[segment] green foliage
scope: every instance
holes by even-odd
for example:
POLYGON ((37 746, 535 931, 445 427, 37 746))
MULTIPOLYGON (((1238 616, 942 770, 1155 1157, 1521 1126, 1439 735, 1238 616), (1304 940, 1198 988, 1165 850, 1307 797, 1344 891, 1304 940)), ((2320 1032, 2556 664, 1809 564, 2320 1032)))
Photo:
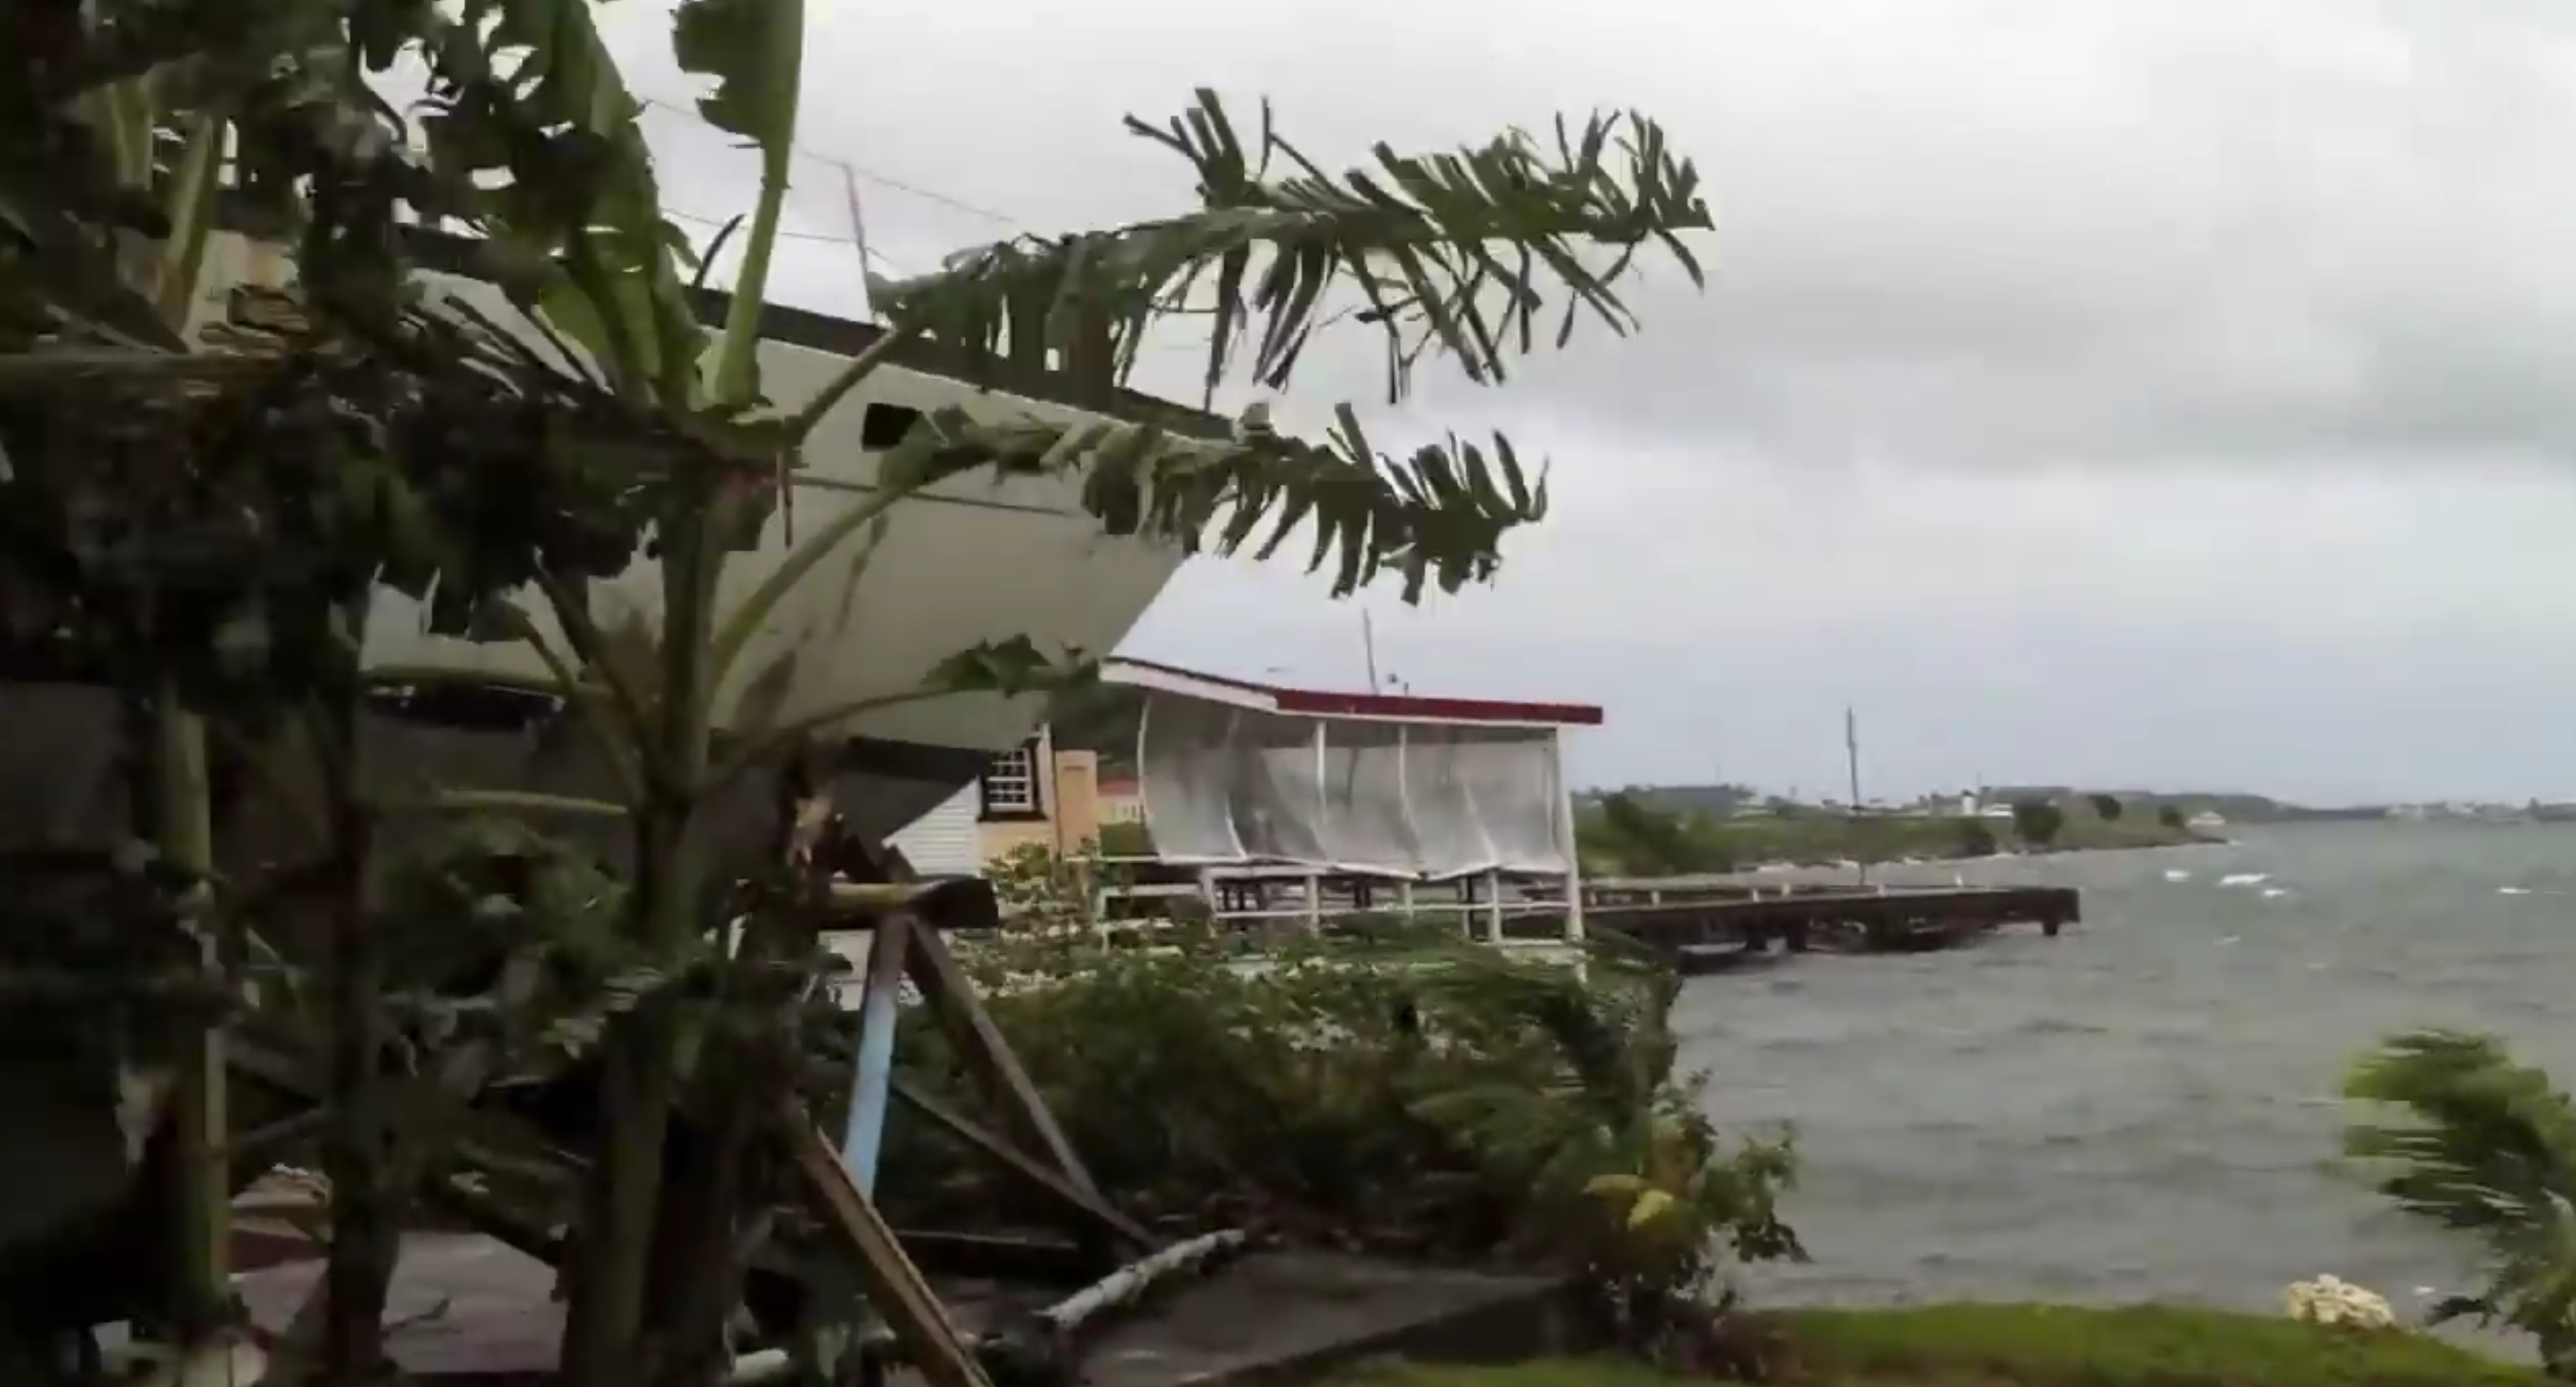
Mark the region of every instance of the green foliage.
POLYGON ((2122 816, 2124 809, 2122 801, 2115 795, 2104 793, 2096 793, 2088 796, 2088 801, 2097 817, 2106 822, 2117 822, 2122 816))
POLYGON ((2516 1063, 2496 1039, 2428 1030, 2396 1036, 2362 1059, 2346 1084, 2347 1096, 2383 1108, 2352 1120, 2345 1135, 2346 1152, 2402 1210, 2476 1237, 2487 1253, 2487 1283, 2476 1295, 2446 1300, 2435 1309, 2436 1320, 2467 1316, 2505 1323, 2534 1336, 2554 1376, 2576 1378, 2576 1203, 2576 1108, 2539 1068, 2516 1063))
POLYGON ((2148 1305, 2105 1309, 2055 1305, 1954 1304, 1886 1311, 1803 1311, 1778 1317, 1801 1362, 1860 1383, 1972 1383, 2002 1387, 2538 1387, 2535 1373, 2422 1334, 2351 1332, 2288 1319, 2183 1306, 2148 1305))
POLYGON ((1259 319, 1252 378, 1271 389, 1284 385, 1339 286, 1355 287, 1389 341, 1388 398, 1402 398, 1413 364, 1427 353, 1447 354, 1476 382, 1504 380, 1510 355, 1530 352, 1550 280, 1565 296, 1554 338, 1561 347, 1584 310, 1621 334, 1635 321, 1613 287, 1650 243, 1666 250, 1695 285, 1703 278, 1697 258, 1676 233, 1711 225, 1695 166, 1674 154, 1661 128, 1640 116, 1594 117, 1577 133, 1559 123, 1551 149, 1519 130, 1460 151, 1406 156, 1381 143, 1371 151, 1377 167, 1336 177, 1274 131, 1266 102, 1257 139, 1247 144, 1212 91, 1200 90, 1194 107, 1159 127, 1131 117, 1127 129, 1190 162, 1206 211, 1080 235, 994 245, 920 278, 875 286, 896 321, 925 316, 941 339, 999 348, 1015 305, 1035 289, 1044 301, 1093 303, 1115 333, 1101 344, 1123 375, 1154 315, 1206 289, 1216 316, 1205 374, 1210 389, 1220 383, 1259 319), (1586 242, 1621 248, 1607 270, 1596 269, 1576 248, 1586 242), (1287 177, 1271 178, 1274 159, 1289 166, 1287 177))
POLYGON ((2169 829, 2184 830, 2188 825, 2187 818, 2180 807, 2170 803, 2158 805, 2157 812, 2158 823, 2169 829))
POLYGON ((2099 1308, 2037 1304, 1964 1303, 1891 1310, 1804 1310, 1776 1317, 1799 1367, 1830 1380, 1869 1384, 1975 1384, 1979 1387, 2537 1387, 2534 1373, 2420 1334, 2355 1332, 2293 1321, 2285 1317, 2163 1305, 2099 1308))
POLYGON ((714 89, 697 103, 701 115, 717 128, 755 142, 763 148, 784 147, 792 141, 799 99, 797 75, 801 67, 802 5, 755 0, 684 0, 674 11, 672 51, 682 71, 714 79, 714 89))
POLYGON ((1104 855, 1116 857, 1152 857, 1156 851, 1150 831, 1143 822, 1126 821, 1101 824, 1098 842, 1099 851, 1104 855))
POLYGON ((2066 825, 2065 811, 2053 801, 2033 799, 2015 801, 2011 806, 2015 832, 2026 843, 2043 848, 2053 845, 2066 825))
POLYGON ((1056 854, 1044 843, 1026 843, 987 863, 984 872, 1007 927, 1026 932, 1092 927, 1098 920, 1093 906, 1091 877, 1081 861, 1056 854))
POLYGON ((1646 876, 1728 870, 1734 865, 1722 846, 1708 842, 1707 821, 1703 816, 1663 811, 1624 791, 1606 795, 1590 816, 1594 845, 1619 866, 1620 874, 1646 876))
MULTIPOLYGON (((1797 812, 1788 807, 1756 815, 1713 818, 1696 811, 1664 808, 1649 791, 1620 791, 1577 807, 1576 835, 1586 872, 1596 877, 1641 877, 1727 872, 1770 861, 1822 866, 1845 858, 1874 861, 1981 857, 1994 854, 2000 847, 1992 825, 1980 819, 1928 813, 1870 815, 1862 818, 1797 812)), ((2038 802, 2032 811, 2016 808, 2016 831, 2033 844, 2091 848, 2152 846, 2184 840, 2180 827, 2143 823, 2109 824, 2091 816, 2071 820, 2053 805, 2038 802)))
POLYGON ((1760 1347, 1757 1361, 1730 1367, 1727 1360, 1660 1371, 1623 1360, 1553 1360, 1494 1366, 1379 1364, 1340 1379, 1336 1387, 1683 1387, 1687 1384, 1728 1383, 1784 1382, 1814 1387, 2542 1387, 2539 1374, 2425 1335, 2345 1333, 2281 1318, 2182 1306, 2149 1305, 2111 1309, 2047 1304, 1959 1303, 1892 1309, 1811 1310, 1744 1316, 1721 1339, 1760 1347))
POLYGON ((1958 1303, 1890 1309, 1822 1309, 1738 1316, 1720 1326, 1711 1360, 1674 1364, 1665 1372, 1622 1360, 1522 1362, 1506 1366, 1380 1365, 1346 1376, 1337 1387, 1683 1387, 1690 1383, 1787 1383, 1813 1387, 2542 1387, 2540 1374, 2425 1335, 2344 1332, 2281 1318, 2182 1306, 2086 1307, 2044 1304, 1958 1303))
MULTIPOLYGON (((1795 1169, 1787 1140, 1725 1145, 1706 1116, 1701 1081, 1673 1073, 1669 979, 1595 959, 1584 975, 1426 936, 1387 935, 1368 943, 1292 942, 1251 958, 1230 938, 1181 927, 1151 949, 1100 947, 1085 938, 1012 937, 969 958, 995 1016, 1098 1181, 1134 1213, 1175 1232, 1229 1225, 1394 1254, 1552 1265, 1593 1274, 1614 1311, 1642 1317, 1703 1288, 1724 1249, 1749 1260, 1798 1254, 1774 1204, 1795 1169)), ((890 1133, 883 1186, 897 1221, 962 1213, 1006 1224, 1027 1198, 1012 1182, 956 1157, 916 1124, 898 1122, 890 1133)), ((898 1064, 925 1087, 966 1092, 941 1038, 925 1027, 902 1037, 898 1064)))

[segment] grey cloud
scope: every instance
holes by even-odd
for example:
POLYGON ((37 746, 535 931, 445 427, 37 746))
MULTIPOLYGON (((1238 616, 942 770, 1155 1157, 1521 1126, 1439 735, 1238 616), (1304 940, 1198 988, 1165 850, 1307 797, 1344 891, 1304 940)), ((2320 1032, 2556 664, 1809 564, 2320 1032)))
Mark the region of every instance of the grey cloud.
MULTIPOLYGON (((2576 342, 2576 191, 2561 175, 2576 19, 2540 6, 2305 0, 2141 6, 2116 0, 1725 0, 1687 7, 1608 0, 1570 22, 1560 6, 1419 0, 1390 28, 1382 7, 1335 0, 1263 9, 983 0, 886 17, 818 10, 804 126, 807 144, 1045 230, 1144 215, 1187 199, 1182 168, 1117 129, 1120 115, 1175 110, 1195 83, 1277 98, 1287 129, 1329 160, 1355 157, 1369 139, 1435 144, 1602 103, 1635 104, 1663 117, 1705 166, 1721 218, 1712 291, 1693 297, 1670 270, 1638 295, 1647 330, 1636 346, 1532 363, 1521 391, 1605 431, 1727 436, 1812 457, 1889 448, 1948 463, 2317 450, 2559 452, 2576 440, 2576 406, 2552 378, 2576 342)), ((892 269, 919 270, 951 246, 1015 229, 940 201, 868 185, 870 239, 892 269)), ((749 165, 702 132, 661 141, 682 201, 748 204, 749 165)), ((809 160, 791 219, 814 230, 846 230, 837 169, 809 160)), ((647 91, 686 93, 649 43, 626 43, 647 91)), ((1323 373, 1363 390, 1375 379, 1365 364, 1323 373)))
POLYGON ((2544 47, 2509 48, 2452 30, 2455 11, 2183 6, 2133 25, 2032 24, 2044 37, 1988 41, 1962 31, 1955 6, 1915 7, 1925 45, 1810 97, 1801 122, 1729 120, 1726 72, 1711 78, 1708 156, 1727 207, 1727 276, 1703 302, 1657 303, 1656 350, 1616 364, 1570 357, 1550 377, 1607 414, 1652 429, 1735 428, 1809 452, 1885 445, 1944 462, 2468 448, 2555 453, 2576 434, 2554 367, 2576 343, 2561 246, 2576 228, 2552 133, 2567 127, 2566 87, 2542 87, 2544 47))
MULTIPOLYGON (((1699 0, 1428 0, 1191 7, 1164 0, 963 0, 927 7, 814 6, 804 143, 937 197, 863 184, 869 242, 887 269, 919 270, 969 240, 1147 216, 1188 202, 1186 170, 1118 130, 1120 116, 1176 111, 1196 84, 1277 101, 1284 128, 1328 163, 1356 160, 1372 139, 1421 148, 1607 104, 1654 113, 1703 164, 1720 221, 1705 295, 1665 268, 1635 294, 1643 334, 1536 359, 1499 392, 1432 375, 1408 410, 1372 410, 1389 444, 1491 422, 1556 461, 1557 517, 1518 539, 1496 588, 1409 611, 1372 596, 1383 660, 1425 690, 1598 700, 1613 712, 1578 754, 1595 782, 1728 773, 1814 788, 1835 778, 1841 704, 1862 705, 1877 775, 1906 790, 1986 775, 2232 785, 2316 796, 2575 794, 2576 558, 2575 395, 2559 379, 2576 352, 2576 189, 2563 164, 2576 127, 2576 13, 2555 0, 1699 0)), ((1136 653, 1343 686, 1362 677, 1357 615, 1294 574, 1212 563, 1190 569, 1134 637, 1136 653)), ((751 167, 720 140, 657 137, 673 199, 715 215, 749 205, 751 167)), ((1293 424, 1379 383, 1365 333, 1316 356, 1284 412, 1293 424)), ((851 312, 856 270, 843 246, 795 242, 779 270, 785 296, 851 312)), ((789 224, 820 237, 847 231, 838 169, 801 163, 789 224)), ((644 15, 620 41, 655 95, 685 96, 644 15)), ((1152 388, 1194 394, 1188 341, 1148 360, 1152 388)))

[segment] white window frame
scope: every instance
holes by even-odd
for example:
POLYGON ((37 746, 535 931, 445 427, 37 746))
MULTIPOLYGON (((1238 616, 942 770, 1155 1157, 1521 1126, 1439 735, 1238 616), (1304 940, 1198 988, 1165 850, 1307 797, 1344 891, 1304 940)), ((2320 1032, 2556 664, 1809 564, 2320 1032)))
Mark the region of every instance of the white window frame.
POLYGON ((1044 796, 1039 774, 1039 741, 1033 738, 1014 750, 995 753, 980 782, 981 814, 987 818, 1036 818, 1044 815, 1044 796))

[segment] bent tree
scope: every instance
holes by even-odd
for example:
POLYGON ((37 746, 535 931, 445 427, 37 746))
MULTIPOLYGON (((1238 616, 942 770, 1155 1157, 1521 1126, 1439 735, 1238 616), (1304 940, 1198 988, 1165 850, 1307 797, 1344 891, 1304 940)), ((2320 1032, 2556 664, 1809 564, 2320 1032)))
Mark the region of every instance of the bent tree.
MULTIPOLYGON (((1375 147, 1365 165, 1337 173, 1275 132, 1267 107, 1249 133, 1206 91, 1177 118, 1128 128, 1182 159, 1199 203, 1135 224, 975 247, 930 276, 870 286, 885 333, 808 401, 765 400, 755 354, 806 52, 798 0, 681 0, 670 39, 710 121, 761 151, 762 192, 744 220, 727 318, 711 330, 690 307, 711 263, 665 217, 639 110, 582 0, 298 0, 247 7, 218 0, 45 0, 0 71, 0 431, 0 513, 24 544, 5 571, 26 643, 67 645, 139 710, 177 924, 223 922, 203 967, 223 977, 306 916, 328 946, 293 960, 318 1003, 211 1016, 198 1033, 299 1025, 322 1071, 335 1230, 328 1313, 310 1344, 326 1374, 371 1366, 396 1225, 457 1113, 484 1086, 581 1056, 602 1066, 600 1126, 573 1222, 563 1380, 581 1384, 711 1381, 734 1291, 761 1226, 748 1172, 667 1183, 663 1130, 676 1109, 727 1135, 748 1131, 793 1071, 782 929, 731 951, 713 947, 767 861, 730 861, 708 819, 719 792, 745 780, 786 783, 809 745, 896 701, 1046 688, 1080 676, 1080 662, 1020 640, 963 647, 924 687, 791 719, 712 715, 772 671, 747 667, 756 632, 796 585, 867 544, 922 490, 963 475, 1069 475, 1104 532, 1268 557, 1295 543, 1337 596, 1392 575, 1408 600, 1489 578, 1505 534, 1546 514, 1547 486, 1502 436, 1381 454, 1346 405, 1322 439, 1289 437, 1256 416, 1216 443, 1129 421, 1065 425, 934 412, 883 458, 874 491, 811 534, 742 602, 718 602, 726 564, 773 531, 819 422, 907 342, 994 356, 1044 342, 1057 369, 1094 383, 1123 380, 1155 325, 1184 312, 1213 322, 1203 381, 1285 388, 1316 333, 1346 315, 1383 337, 1390 400, 1431 360, 1485 383, 1589 317, 1616 334, 1635 326, 1621 290, 1650 251, 1701 277, 1684 236, 1710 225, 1694 169, 1643 116, 1602 117, 1422 155, 1375 147), (361 774, 354 730, 368 686, 459 677, 365 667, 360 633, 379 586, 419 597, 439 634, 526 644, 613 771, 614 798, 584 807, 624 823, 631 868, 586 950, 588 985, 538 996, 510 969, 430 1026, 398 973, 404 928, 381 897, 376 830, 401 796, 361 774), (240 882, 217 872, 190 825, 211 812, 198 738, 233 747, 256 775, 283 734, 321 763, 312 871, 240 882), (291 293, 247 296, 225 332, 188 332, 205 234, 219 196, 253 204, 289 234, 299 273, 291 293), (421 220, 457 227, 517 313, 506 323, 422 288, 400 227, 421 220), (663 599, 650 626, 605 614, 589 590, 651 555, 663 599), (395 71, 427 78, 416 103, 392 104, 395 71), (445 1062, 400 1064, 432 1029, 445 1062)), ((204 1178, 185 1199, 198 1230, 221 1228, 204 1178)), ((192 1097, 198 1126, 220 1118, 220 1093, 192 1097)), ((202 1313, 171 1321, 183 1340, 213 1333, 202 1313)))

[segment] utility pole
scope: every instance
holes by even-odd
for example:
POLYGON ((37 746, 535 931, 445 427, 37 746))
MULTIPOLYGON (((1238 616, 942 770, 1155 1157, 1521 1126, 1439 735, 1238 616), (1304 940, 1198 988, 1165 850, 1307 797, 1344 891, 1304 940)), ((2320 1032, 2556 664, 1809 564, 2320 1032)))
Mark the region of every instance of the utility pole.
POLYGON ((1724 766, 1722 754, 1722 725, 1713 725, 1711 735, 1711 759, 1710 763, 1714 786, 1722 793, 1726 784, 1724 777, 1724 766))
POLYGON ((1859 822, 1862 810, 1856 714, 1852 706, 1846 705, 1846 743, 1849 784, 1850 841, 1856 868, 1856 884, 1865 887, 1868 881, 1868 866, 1859 841, 1859 822))
POLYGON ((1380 685, 1374 645, 1373 620, 1367 609, 1363 607, 1361 612, 1363 631, 1364 653, 1368 686, 1372 694, 1379 693, 1380 685))

